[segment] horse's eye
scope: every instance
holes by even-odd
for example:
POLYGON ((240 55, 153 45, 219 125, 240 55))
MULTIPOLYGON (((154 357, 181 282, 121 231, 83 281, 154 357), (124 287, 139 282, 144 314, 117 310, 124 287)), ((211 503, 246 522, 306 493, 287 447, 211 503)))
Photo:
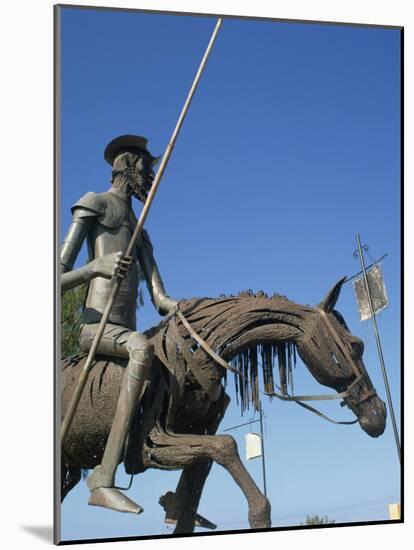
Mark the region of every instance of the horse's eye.
POLYGON ((364 347, 363 343, 359 343, 356 342, 352 343, 352 352, 354 356, 355 357, 359 358, 363 355, 364 347))

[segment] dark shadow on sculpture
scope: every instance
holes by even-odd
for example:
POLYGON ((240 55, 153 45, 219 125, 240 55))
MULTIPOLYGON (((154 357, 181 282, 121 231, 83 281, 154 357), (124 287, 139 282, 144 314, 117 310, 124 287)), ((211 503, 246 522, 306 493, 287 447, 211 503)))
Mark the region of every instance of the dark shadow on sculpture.
MULTIPOLYGON (((150 384, 132 422, 122 458, 127 473, 136 474, 150 468, 183 471, 176 490, 161 497, 160 502, 166 512, 166 522, 176 525, 175 533, 193 533, 195 525, 216 528, 196 513, 206 478, 214 461, 226 468, 243 492, 248 502, 250 527, 255 528, 270 528, 270 504, 253 481, 239 457, 235 440, 229 435, 215 435, 229 402, 225 389, 227 371, 198 345, 175 314, 145 333, 155 352, 150 384)), ((334 308, 343 282, 343 278, 317 307, 299 305, 280 295, 268 297, 263 293, 244 292, 236 296, 184 300, 178 305, 193 328, 217 354, 227 361, 232 361, 242 375, 235 375, 236 388, 243 410, 249 402, 258 407, 259 391, 271 392, 274 388, 274 369, 279 367, 282 390, 284 372, 297 353, 318 382, 341 393, 349 390, 343 400, 356 416, 362 429, 372 437, 378 437, 385 429, 386 408, 373 387, 362 360, 363 342, 350 333, 341 315, 334 308)), ((110 429, 127 360, 98 355, 91 371, 72 425, 66 437, 62 450, 62 499, 80 480, 82 468, 94 468, 101 459, 110 429)), ((64 415, 74 385, 85 358, 77 356, 64 362, 62 368, 62 411, 64 415)))

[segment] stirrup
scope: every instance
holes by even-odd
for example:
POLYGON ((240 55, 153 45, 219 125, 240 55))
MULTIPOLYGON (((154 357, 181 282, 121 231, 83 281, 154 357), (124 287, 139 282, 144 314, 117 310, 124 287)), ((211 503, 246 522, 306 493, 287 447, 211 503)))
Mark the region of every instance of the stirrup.
POLYGON ((124 495, 121 491, 112 487, 99 487, 92 490, 90 496, 88 503, 89 505, 98 506, 121 512, 139 514, 143 512, 143 508, 124 495))

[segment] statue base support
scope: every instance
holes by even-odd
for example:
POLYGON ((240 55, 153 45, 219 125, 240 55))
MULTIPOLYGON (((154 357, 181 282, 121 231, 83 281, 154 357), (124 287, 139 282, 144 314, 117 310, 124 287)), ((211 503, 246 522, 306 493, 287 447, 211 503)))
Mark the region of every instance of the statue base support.
MULTIPOLYGON (((164 523, 171 525, 175 525, 178 523, 178 519, 182 509, 181 503, 175 493, 169 491, 164 495, 160 497, 159 502, 166 512, 164 523)), ((196 512, 195 519, 195 526, 213 530, 217 529, 217 525, 211 522, 196 512)))

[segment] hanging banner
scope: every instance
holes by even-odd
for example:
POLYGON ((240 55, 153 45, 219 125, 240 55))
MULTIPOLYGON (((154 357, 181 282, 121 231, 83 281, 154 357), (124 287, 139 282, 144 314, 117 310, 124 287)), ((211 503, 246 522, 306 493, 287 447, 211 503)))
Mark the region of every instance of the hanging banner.
POLYGON ((261 436, 256 433, 249 433, 245 435, 246 451, 246 459, 248 460, 262 456, 262 443, 261 436))
MULTIPOLYGON (((372 301, 374 312, 375 314, 383 310, 388 304, 388 300, 386 290, 380 265, 377 264, 371 268, 369 272, 367 272, 367 277, 372 301)), ((356 278, 353 284, 355 291, 361 322, 371 318, 371 312, 363 275, 356 278)))

